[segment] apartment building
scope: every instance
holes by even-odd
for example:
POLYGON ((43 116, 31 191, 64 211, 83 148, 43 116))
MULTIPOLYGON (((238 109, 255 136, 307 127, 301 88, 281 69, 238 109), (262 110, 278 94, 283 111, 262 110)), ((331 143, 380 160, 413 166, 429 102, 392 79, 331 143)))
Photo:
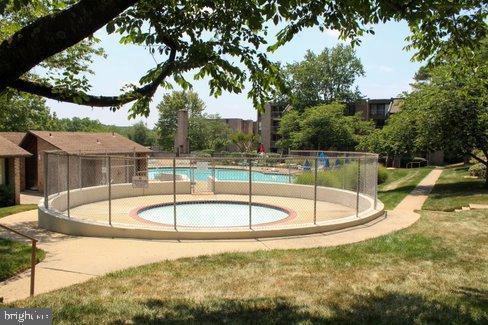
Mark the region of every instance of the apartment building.
POLYGON ((255 126, 256 122, 252 120, 246 120, 239 118, 222 118, 221 121, 228 125, 232 130, 234 132, 240 132, 248 134, 255 133, 257 131, 255 126))
POLYGON ((265 107, 263 112, 258 112, 257 119, 257 131, 260 136, 261 140, 266 152, 278 152, 278 148, 276 144, 280 137, 278 133, 280 122, 282 117, 287 111, 291 109, 291 105, 285 104, 267 103, 265 107))
MULTIPOLYGON (((242 132, 248 134, 258 134, 257 122, 250 119, 232 118, 219 118, 218 120, 224 123, 231 129, 232 133, 242 132)), ((229 151, 231 152, 239 150, 238 147, 230 143, 225 149, 225 151, 229 151)))
POLYGON ((364 120, 372 120, 377 128, 382 128, 390 115, 398 112, 401 108, 402 98, 390 98, 388 99, 365 99, 354 104, 350 106, 348 110, 349 114, 355 114, 359 112, 364 120))
MULTIPOLYGON (((291 105, 283 104, 267 103, 263 113, 258 112, 257 123, 257 130, 261 138, 261 142, 267 152, 278 152, 279 148, 275 144, 280 138, 278 131, 281 119, 286 112, 291 109, 291 105)), ((351 105, 347 109, 347 113, 351 115, 359 113, 364 120, 373 120, 377 128, 382 128, 390 115, 398 112, 401 108, 402 98, 390 98, 388 99, 365 99, 351 105)))

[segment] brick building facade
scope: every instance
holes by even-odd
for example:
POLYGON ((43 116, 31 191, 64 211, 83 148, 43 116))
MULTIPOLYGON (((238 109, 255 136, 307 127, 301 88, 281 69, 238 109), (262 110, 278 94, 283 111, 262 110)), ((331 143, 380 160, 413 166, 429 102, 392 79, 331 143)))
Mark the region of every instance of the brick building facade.
MULTIPOLYGON (((105 156, 117 156, 113 160, 113 168, 112 181, 117 182, 131 182, 131 177, 143 171, 147 171, 147 157, 153 151, 116 133, 62 132, 40 131, 28 131, 19 141, 18 145, 31 155, 19 162, 19 182, 20 190, 29 189, 43 193, 45 183, 44 176, 45 152, 52 152, 63 153, 59 155, 49 155, 48 173, 51 177, 49 181, 50 188, 62 188, 67 184, 62 184, 62 175, 66 175, 67 163, 62 159, 67 159, 66 154, 72 155, 69 159, 70 178, 69 183, 74 186, 89 186, 98 185, 106 175, 103 171, 107 163, 105 156), (134 162, 134 157, 139 158, 133 168, 119 168, 117 166, 127 165, 125 157, 130 158, 130 162, 134 162), (130 174, 126 170, 133 170, 130 174)), ((17 136, 19 140, 18 133, 0 133, 0 136, 8 137, 12 139, 17 136)))
POLYGON ((21 178, 21 162, 31 154, 14 143, 5 138, 0 136, 0 185, 1 187, 10 189, 10 191, 2 191, 2 193, 9 193, 9 197, 4 197, 0 198, 3 203, 1 205, 20 204, 21 178))

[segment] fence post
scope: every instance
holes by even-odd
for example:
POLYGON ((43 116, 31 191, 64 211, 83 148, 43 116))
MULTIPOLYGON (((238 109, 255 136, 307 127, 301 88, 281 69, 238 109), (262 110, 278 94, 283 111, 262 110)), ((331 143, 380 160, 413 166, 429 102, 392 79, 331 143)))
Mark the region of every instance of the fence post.
POLYGON ((66 157, 67 165, 66 169, 67 173, 67 178, 66 182, 67 190, 67 214, 69 218, 70 216, 70 156, 68 153, 66 157))
POLYGON ((48 208, 48 192, 49 188, 48 184, 49 178, 48 172, 49 168, 48 164, 49 156, 47 152, 45 150, 44 155, 44 206, 47 210, 48 208))
POLYGON ((212 192, 215 192, 215 161, 213 157, 211 157, 212 171, 212 192))
POLYGON ((174 229, 177 230, 177 220, 176 201, 176 158, 173 158, 173 204, 174 210, 173 208, 174 224, 174 229))
POLYGON ((252 229, 252 159, 249 159, 249 228, 252 229))
POLYGON ((346 173, 346 162, 345 153, 342 160, 341 171, 342 169, 342 188, 343 190, 347 187, 345 185, 346 173))
POLYGON ((288 170, 288 178, 290 184, 291 182, 291 168, 289 160, 287 164, 288 170))
POLYGON ((378 176, 378 159, 376 156, 376 158, 374 161, 374 174, 375 172, 374 179, 375 183, 374 184, 374 208, 376 211, 377 205, 377 194, 378 176))
POLYGON ((357 161, 357 184, 356 203, 356 217, 358 217, 359 213, 359 201, 360 183, 361 164, 361 158, 359 157, 357 161))
POLYGON ((314 214, 313 219, 314 217, 314 223, 316 226, 317 208, 317 181, 318 167, 318 163, 317 158, 315 158, 314 177, 314 214))
POLYGON ((31 239, 32 243, 31 262, 31 266, 30 285, 30 294, 31 298, 34 294, 35 280, 35 276, 36 256, 36 248, 37 240, 31 239))
POLYGON ((79 183, 79 189, 81 190, 83 188, 82 179, 82 161, 81 152, 80 150, 78 157, 78 165, 79 183))
POLYGON ((112 176, 111 173, 111 158, 112 157, 108 156, 108 179, 108 186, 109 212, 109 225, 112 225, 111 220, 112 222, 112 205, 111 198, 112 200, 111 181, 112 176))
POLYGON ((135 147, 133 147, 133 175, 131 176, 136 176, 137 170, 136 164, 137 165, 138 163, 138 159, 137 161, 136 156, 135 147))
MULTIPOLYGON (((57 157, 56 162, 56 174, 59 175, 60 175, 59 170, 59 161, 60 157, 59 153, 55 156, 57 157)), ((56 177, 56 187, 57 193, 59 196, 60 191, 59 187, 59 182, 61 177, 57 176, 59 177, 56 177)))

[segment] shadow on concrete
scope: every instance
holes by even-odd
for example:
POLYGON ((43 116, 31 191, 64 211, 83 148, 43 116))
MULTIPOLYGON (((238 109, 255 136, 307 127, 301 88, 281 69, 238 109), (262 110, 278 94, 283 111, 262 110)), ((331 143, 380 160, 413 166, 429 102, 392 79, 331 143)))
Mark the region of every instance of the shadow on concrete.
POLYGON ((429 194, 428 193, 432 190, 432 186, 428 185, 426 186, 420 185, 414 186, 416 185, 407 185, 409 186, 404 186, 398 187, 394 189, 382 191, 378 192, 382 194, 401 193, 405 193, 408 195, 416 196, 429 194))
MULTIPOLYGON (((37 239, 41 243, 57 242, 76 238, 78 238, 74 236, 70 236, 58 233, 48 231, 37 226, 37 221, 27 221, 23 222, 18 222, 13 225, 7 225, 11 228, 24 234, 28 235, 37 239)), ((31 241, 26 239, 9 231, 4 230, 0 228, 0 237, 25 242, 29 242, 31 241)))

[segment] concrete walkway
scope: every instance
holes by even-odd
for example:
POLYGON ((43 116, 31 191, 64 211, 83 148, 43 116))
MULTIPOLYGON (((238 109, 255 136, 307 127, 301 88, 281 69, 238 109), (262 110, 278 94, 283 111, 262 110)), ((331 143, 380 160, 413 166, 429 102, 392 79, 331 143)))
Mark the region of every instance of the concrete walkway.
MULTIPOLYGON (((34 236, 40 240, 39 247, 46 251, 46 259, 36 266, 36 294, 50 291, 85 281, 91 278, 126 268, 171 259, 229 252, 245 252, 274 249, 291 249, 334 246, 362 241, 390 233, 409 226, 418 220, 419 216, 415 211, 421 208, 442 170, 436 168, 426 176, 415 189, 392 211, 385 217, 379 218, 368 224, 345 230, 299 237, 252 240, 200 241, 168 241, 74 237, 50 232, 37 228, 37 211, 28 211, 2 218, 0 222, 23 232, 34 236)), ((0 297, 4 297, 4 301, 8 302, 29 297, 29 270, 19 275, 0 284, 0 297)))
POLYGON ((38 203, 43 197, 39 192, 35 191, 25 190, 27 191, 22 191, 20 194, 20 204, 38 204, 38 203))

